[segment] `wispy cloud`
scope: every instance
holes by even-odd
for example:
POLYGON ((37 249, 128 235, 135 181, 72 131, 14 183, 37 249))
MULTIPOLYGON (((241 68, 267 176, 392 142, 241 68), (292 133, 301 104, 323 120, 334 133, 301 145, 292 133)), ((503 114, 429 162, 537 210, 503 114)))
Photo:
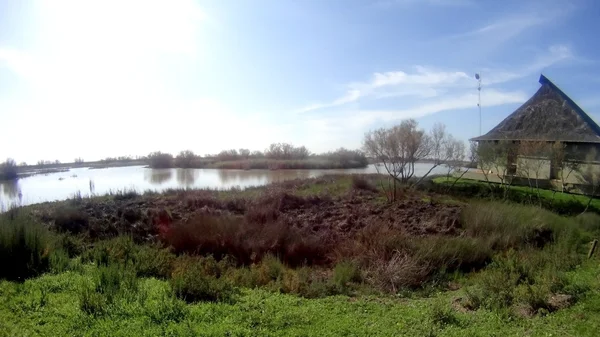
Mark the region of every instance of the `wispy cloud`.
MULTIPOLYGON (((379 121, 385 122, 409 118, 419 118, 439 112, 471 108, 475 108, 478 100, 477 94, 472 92, 456 96, 448 96, 420 105, 411 106, 403 109, 377 110, 363 110, 357 111, 349 116, 345 114, 343 118, 348 119, 350 124, 354 126, 361 126, 379 121)), ((506 91, 490 89, 482 92, 482 100, 486 107, 492 107, 507 104, 524 102, 527 98, 527 94, 521 91, 506 91)))
MULTIPOLYGON (((365 99, 382 99, 398 97, 433 98, 451 94, 459 97, 465 89, 470 90, 474 87, 474 79, 464 71, 453 71, 421 66, 415 66, 412 71, 394 71, 374 73, 369 81, 348 83, 346 94, 330 102, 312 103, 295 111, 301 113, 337 107, 365 99)), ((573 53, 569 47, 564 45, 554 45, 538 55, 533 61, 511 70, 487 68, 483 69, 483 85, 488 86, 498 85, 537 74, 544 69, 560 62, 573 58, 573 53)), ((509 98, 506 103, 514 103, 509 98)))
POLYGON ((497 40, 507 40, 522 33, 526 30, 533 27, 547 22, 552 19, 553 15, 549 15, 543 17, 535 14, 504 18, 466 32, 453 35, 446 38, 453 40, 472 37, 475 38, 488 38, 492 35, 497 40))
MULTIPOLYGON (((497 50, 504 44, 530 32, 539 33, 544 26, 555 24, 575 10, 577 7, 571 4, 565 4, 557 5, 554 2, 544 1, 533 3, 525 2, 520 9, 513 10, 512 14, 497 16, 491 16, 482 23, 480 20, 473 20, 475 26, 471 29, 466 31, 440 37, 430 42, 437 44, 446 43, 460 50, 463 49, 471 53, 487 53, 497 50)), ((482 19, 488 17, 487 13, 482 13, 476 17, 482 19)))
POLYGON ((432 97, 437 95, 440 88, 448 87, 470 78, 467 74, 463 72, 442 71, 422 66, 415 66, 413 72, 398 71, 382 72, 373 73, 371 80, 364 82, 354 82, 347 85, 348 89, 346 93, 342 96, 329 103, 314 103, 297 110, 298 113, 307 112, 315 110, 334 107, 357 101, 362 98, 370 96, 376 98, 384 98, 404 96, 432 97))

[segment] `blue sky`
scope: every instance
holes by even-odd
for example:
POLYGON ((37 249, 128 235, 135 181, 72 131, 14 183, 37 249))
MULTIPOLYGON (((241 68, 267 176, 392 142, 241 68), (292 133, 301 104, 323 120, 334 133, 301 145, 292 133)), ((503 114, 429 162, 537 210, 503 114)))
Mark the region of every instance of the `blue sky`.
POLYGON ((600 120, 600 52, 598 42, 600 3, 593 1, 357 0, 276 0, 82 1, 76 0, 36 1, 0 0, 0 119, 2 123, 0 158, 11 157, 19 161, 35 162, 40 159, 70 161, 79 156, 90 161, 108 156, 145 154, 157 150, 175 152, 188 148, 202 155, 228 148, 265 149, 271 142, 290 142, 320 153, 340 147, 359 148, 365 131, 395 124, 405 118, 415 118, 427 130, 436 122, 445 123, 452 134, 464 140, 479 134, 475 72, 481 72, 483 80, 482 101, 484 134, 536 92, 540 73, 544 73, 595 119, 600 120))

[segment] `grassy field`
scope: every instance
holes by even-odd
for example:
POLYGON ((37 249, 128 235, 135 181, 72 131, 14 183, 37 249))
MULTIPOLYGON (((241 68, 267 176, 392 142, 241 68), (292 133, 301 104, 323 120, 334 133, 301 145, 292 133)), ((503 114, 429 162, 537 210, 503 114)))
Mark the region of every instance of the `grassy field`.
POLYGON ((595 336, 600 329, 600 255, 586 259, 590 240, 600 237, 600 215, 589 213, 575 217, 561 216, 538 207, 495 201, 455 200, 450 196, 402 189, 398 202, 391 205, 373 183, 377 177, 334 176, 292 181, 241 191, 168 191, 163 194, 120 193, 91 199, 82 198, 15 209, 0 216, 0 336, 404 336, 595 336))
POLYGON ((296 296, 256 289, 244 289, 235 304, 204 302, 190 305, 171 297, 170 288, 167 282, 151 278, 140 279, 137 292, 117 301, 103 315, 92 315, 82 312, 79 301, 81 284, 92 281, 96 267, 92 266, 80 266, 81 270, 45 275, 19 284, 4 281, 0 283, 0 292, 3 300, 0 306, 0 335, 5 336, 259 336, 596 336, 600 328, 600 298, 598 278, 598 260, 580 266, 571 276, 597 289, 571 307, 548 315, 530 318, 512 317, 493 311, 482 309, 470 312, 458 312, 452 306, 453 300, 464 295, 462 290, 434 293, 424 298, 409 298, 364 296, 358 297, 334 296, 321 299, 304 299, 296 296))
MULTIPOLYGON (((573 210, 573 214, 577 214, 583 211, 590 200, 588 196, 577 194, 565 193, 549 190, 532 188, 528 186, 509 186, 509 198, 522 203, 541 204, 549 208, 558 207, 563 207, 573 210)), ((493 187, 496 193, 496 197, 501 198, 500 184, 493 183, 489 184, 487 182, 468 179, 459 179, 448 193, 457 193, 472 197, 477 195, 482 196, 489 196, 489 185, 493 187)), ((455 179, 444 177, 437 177, 432 180, 435 184, 439 185, 442 190, 446 190, 453 184, 455 179)), ((590 205, 591 210, 600 211, 600 199, 592 198, 590 205)))

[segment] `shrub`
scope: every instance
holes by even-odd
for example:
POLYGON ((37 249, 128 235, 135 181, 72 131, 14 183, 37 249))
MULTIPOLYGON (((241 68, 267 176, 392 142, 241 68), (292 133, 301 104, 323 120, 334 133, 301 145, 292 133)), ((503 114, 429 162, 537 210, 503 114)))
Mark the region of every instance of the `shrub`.
POLYGON ((157 151, 158 152, 153 152, 148 155, 147 157, 149 166, 152 168, 171 168, 173 165, 173 156, 170 154, 157 151))
POLYGON ((184 150, 186 151, 181 151, 175 158, 175 166, 181 168, 187 168, 198 167, 199 165, 199 161, 200 157, 194 154, 194 152, 190 150, 184 150))
POLYGON ((49 270, 49 256, 52 245, 51 238, 48 232, 41 226, 22 216, 18 216, 12 220, 4 216, 0 215, 0 267, 0 278, 22 281, 27 278, 36 276, 49 270))
POLYGON ((179 299, 172 294, 164 293, 161 298, 158 302, 156 306, 147 310, 148 315, 152 321, 156 324, 161 324, 169 322, 173 322, 178 323, 184 320, 187 316, 189 311, 187 306, 185 302, 179 299))
POLYGON ((431 268, 439 273, 450 272, 456 270, 469 271, 483 267, 490 261, 493 253, 486 241, 478 238, 462 237, 436 236, 430 236, 411 240, 411 244, 414 258, 424 264, 428 264, 431 268))
POLYGON ((402 288, 413 287, 419 286, 426 280, 429 273, 430 267, 404 253, 396 252, 390 260, 382 260, 376 261, 369 272, 369 276, 371 283, 381 289, 395 293, 402 288))
POLYGON ((107 298, 109 303, 113 300, 121 289, 121 284, 125 277, 124 271, 117 264, 113 264, 106 266, 99 266, 95 276, 96 280, 95 284, 96 286, 95 291, 103 295, 107 298))
POLYGON ((348 150, 344 148, 340 148, 335 151, 324 154, 323 157, 327 158, 343 168, 348 167, 366 167, 368 164, 368 160, 364 152, 357 150, 348 150))
POLYGON ((352 175, 352 187, 357 190, 362 190, 369 191, 377 193, 378 189, 366 179, 366 177, 359 175, 352 175))
POLYGON ((272 281, 279 281, 282 277, 285 271, 285 267, 278 258, 272 255, 268 254, 262 260, 258 268, 259 278, 259 283, 265 285, 272 281))
POLYGON ((554 229, 565 224, 565 219, 550 212, 537 208, 528 206, 495 202, 472 202, 462 211, 462 222, 467 234, 476 237, 487 238, 492 249, 500 250, 528 245, 542 246, 553 239, 552 233, 554 229))
POLYGON ((429 317, 432 322, 440 327, 444 327, 450 325, 458 325, 459 321, 454 312, 453 309, 444 303, 439 301, 435 301, 429 311, 429 317))
POLYGON ((81 255, 85 250, 86 246, 82 238, 74 235, 63 234, 56 237, 56 245, 57 249, 63 250, 67 255, 70 258, 81 255))
POLYGON ((122 265, 135 271, 136 275, 144 277, 149 277, 168 278, 172 272, 175 256, 169 249, 163 248, 158 244, 139 245, 134 243, 131 237, 127 236, 121 236, 112 239, 99 241, 95 243, 93 247, 85 252, 82 257, 84 261, 94 262, 97 266, 122 265))
POLYGON ((50 255, 49 261, 50 267, 53 273, 61 273, 68 270, 71 262, 67 252, 61 249, 53 251, 50 255))
POLYGON ((108 308, 119 298, 124 298, 131 302, 136 296, 139 290, 138 281, 134 271, 127 269, 123 266, 116 264, 112 264, 107 266, 99 266, 94 275, 93 284, 83 283, 79 290, 79 304, 82 311, 87 314, 96 316, 105 314, 108 308))
POLYGON ((0 164, 0 180, 11 180, 16 179, 18 175, 17 170, 17 166, 16 162, 12 159, 8 158, 5 162, 0 164))
POLYGON ((114 195, 114 199, 117 200, 126 200, 133 199, 141 195, 134 189, 136 188, 128 188, 130 189, 118 190, 114 195))
POLYGON ((596 236, 600 236, 600 215, 595 213, 585 213, 577 216, 573 219, 580 225, 580 228, 596 236))
POLYGON ((300 160, 305 159, 311 154, 304 146, 296 147, 291 144, 285 143, 273 143, 264 152, 265 157, 272 159, 296 159, 300 160))
POLYGON ((131 237, 125 236, 121 236, 112 239, 99 241, 95 243, 93 247, 85 252, 82 257, 84 261, 94 262, 98 266, 108 266, 114 264, 120 264, 125 265, 131 263, 132 266, 135 265, 135 259, 139 249, 139 246, 134 243, 131 237))
POLYGON ((175 253, 186 253, 209 254, 219 261, 226 256, 232 256, 239 264, 248 265, 258 262, 267 254, 278 256, 282 261, 291 266, 324 263, 327 249, 321 238, 310 232, 301 230, 281 221, 265 223, 265 224, 249 222, 240 217, 230 216, 216 216, 201 214, 185 222, 180 222, 171 226, 164 239, 168 245, 173 246, 175 253))
POLYGON ((181 299, 189 303, 202 301, 223 302, 233 302, 237 296, 238 290, 229 281, 222 277, 217 277, 205 274, 201 263, 189 263, 186 267, 174 272, 172 277, 169 281, 176 296, 181 299))
POLYGON ((340 293, 347 293, 350 283, 355 282, 360 282, 360 273, 357 267, 353 262, 347 261, 342 261, 344 262, 337 263, 334 269, 333 275, 333 279, 334 285, 340 293))
POLYGON ((101 294, 95 291, 91 286, 87 284, 83 284, 80 288, 78 293, 80 310, 89 315, 95 316, 99 316, 105 313, 106 309, 106 301, 105 297, 101 294))
POLYGON ((175 255, 165 248, 162 248, 158 245, 141 245, 134 256, 134 263, 138 276, 147 277, 151 277, 168 278, 171 273, 175 259, 175 255))
POLYGON ((68 232, 74 234, 80 233, 87 229, 89 223, 89 219, 88 214, 74 206, 63 206, 57 208, 54 212, 53 216, 54 222, 54 226, 58 232, 68 232))

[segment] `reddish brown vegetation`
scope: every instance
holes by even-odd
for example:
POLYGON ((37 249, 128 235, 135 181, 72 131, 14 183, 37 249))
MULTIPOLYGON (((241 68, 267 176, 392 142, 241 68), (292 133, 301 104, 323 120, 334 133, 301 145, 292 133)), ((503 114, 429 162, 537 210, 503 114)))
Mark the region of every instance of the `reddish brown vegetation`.
POLYGON ((233 198, 222 200, 215 191, 181 191, 159 196, 144 196, 130 200, 110 200, 101 203, 84 201, 77 208, 89 217, 88 235, 94 239, 130 233, 136 241, 160 240, 179 254, 212 255, 217 261, 227 256, 234 258, 237 264, 246 266, 260 263, 264 256, 273 255, 290 267, 309 266, 321 266, 329 268, 343 261, 354 261, 363 272, 365 278, 380 288, 391 290, 406 286, 416 286, 441 269, 466 269, 483 264, 489 257, 485 250, 470 249, 471 242, 460 237, 465 233, 460 224, 461 207, 428 202, 417 192, 403 194, 402 199, 393 204, 382 202, 382 198, 367 177, 352 177, 352 185, 346 194, 335 198, 315 195, 301 197, 292 193, 304 190, 308 185, 328 184, 334 177, 282 182, 265 189, 257 199, 233 198), (443 248, 441 252, 436 251, 437 246, 443 248), (450 246, 460 247, 460 252, 450 246))
POLYGON ((211 254, 218 260, 226 256, 234 257, 238 264, 249 265, 260 261, 265 255, 270 254, 277 256, 284 262, 292 266, 323 264, 325 260, 326 248, 318 236, 287 225, 281 222, 271 222, 263 223, 249 222, 238 216, 218 216, 205 214, 197 216, 191 219, 174 224, 165 237, 165 241, 179 253, 211 254))

